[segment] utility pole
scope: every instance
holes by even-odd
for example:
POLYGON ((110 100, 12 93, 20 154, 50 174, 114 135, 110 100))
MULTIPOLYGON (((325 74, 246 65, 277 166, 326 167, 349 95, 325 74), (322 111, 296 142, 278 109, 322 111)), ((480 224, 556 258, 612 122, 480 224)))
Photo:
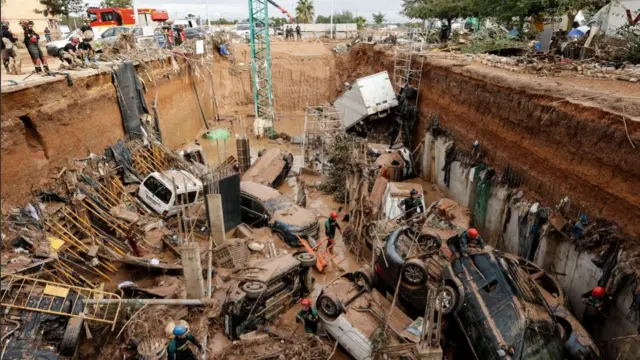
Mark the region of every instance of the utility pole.
POLYGON ((206 3, 206 22, 207 28, 210 28, 209 19, 209 0, 207 0, 206 3))
POLYGON ((330 25, 330 38, 333 39, 333 24, 334 6, 334 0, 332 0, 331 4, 332 4, 331 8, 330 25))
POLYGON ((132 3, 134 19, 135 23, 135 26, 139 26, 139 22, 138 9, 135 3, 135 0, 132 0, 131 3, 132 3))

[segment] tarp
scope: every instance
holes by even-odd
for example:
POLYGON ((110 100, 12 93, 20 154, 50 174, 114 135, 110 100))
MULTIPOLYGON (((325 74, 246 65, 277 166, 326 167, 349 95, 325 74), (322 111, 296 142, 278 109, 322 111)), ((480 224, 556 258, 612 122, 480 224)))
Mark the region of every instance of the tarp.
POLYGON ((132 154, 130 150, 126 145, 122 139, 112 146, 105 149, 105 156, 109 161, 113 160, 120 168, 122 166, 124 183, 126 184, 133 183, 140 183, 141 180, 137 172, 133 166, 132 161, 132 154))
POLYGON ((117 89, 118 101, 122 117, 125 134, 133 138, 143 136, 142 127, 142 123, 140 119, 141 115, 149 113, 147 108, 141 84, 139 80, 132 61, 126 61, 116 66, 113 66, 113 82, 117 89))
POLYGON ((613 1, 608 5, 605 6, 596 13, 589 22, 589 26, 596 26, 600 28, 600 30, 610 35, 615 34, 616 30, 626 25, 630 25, 627 10, 630 15, 632 24, 640 14, 640 0, 620 0, 618 1, 613 1))

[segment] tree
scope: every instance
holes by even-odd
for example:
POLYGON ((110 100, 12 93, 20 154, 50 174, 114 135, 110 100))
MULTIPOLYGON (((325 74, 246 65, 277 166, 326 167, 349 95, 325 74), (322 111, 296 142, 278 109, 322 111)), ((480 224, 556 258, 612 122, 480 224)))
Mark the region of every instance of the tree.
POLYGON ((378 14, 372 14, 373 18, 375 24, 380 25, 385 22, 385 16, 383 13, 379 12, 378 14))
POLYGON ((366 23, 366 19, 364 17, 360 16, 359 16, 354 19, 357 25, 357 29, 360 30, 364 28, 364 24, 366 23))
POLYGON ((347 10, 343 10, 342 13, 334 13, 333 19, 333 23, 337 24, 354 23, 355 21, 354 17, 352 12, 347 10))
POLYGON ((315 11, 313 3, 311 0, 298 0, 296 11, 296 21, 299 23, 312 23, 315 11))
POLYGON ((189 19, 191 19, 197 17, 193 14, 189 13, 190 14, 187 14, 186 18, 189 19))
POLYGON ((284 25, 287 21, 285 18, 279 17, 271 17, 270 20, 270 26, 280 27, 280 26, 284 25))
POLYGON ((330 17, 327 17, 322 15, 318 15, 316 19, 316 23, 319 24, 329 24, 330 22, 330 17))
POLYGON ((132 0, 104 0, 100 2, 100 7, 105 8, 131 8, 133 7, 132 0))
POLYGON ((62 15, 67 16, 72 13, 78 14, 79 13, 83 13, 89 5, 80 0, 39 0, 39 3, 44 6, 44 9, 37 8, 33 11, 38 14, 42 14, 45 16, 55 16, 62 15))

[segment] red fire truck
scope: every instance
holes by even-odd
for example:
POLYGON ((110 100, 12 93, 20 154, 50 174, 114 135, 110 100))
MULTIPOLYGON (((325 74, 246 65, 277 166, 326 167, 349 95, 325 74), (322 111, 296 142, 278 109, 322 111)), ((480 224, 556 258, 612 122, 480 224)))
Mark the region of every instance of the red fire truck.
MULTIPOLYGON (((135 26, 134 10, 131 8, 98 8, 92 7, 87 10, 87 14, 91 22, 90 24, 93 30, 97 37, 105 30, 113 26, 135 26)), ((166 11, 147 8, 138 9, 139 26, 150 26, 154 28, 161 22, 168 20, 168 14, 166 11)))

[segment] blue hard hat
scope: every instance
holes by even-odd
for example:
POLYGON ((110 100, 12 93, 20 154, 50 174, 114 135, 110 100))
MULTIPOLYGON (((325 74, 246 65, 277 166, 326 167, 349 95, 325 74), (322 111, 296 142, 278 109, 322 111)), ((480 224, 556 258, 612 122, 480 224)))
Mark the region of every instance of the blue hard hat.
POLYGON ((176 325, 173 331, 173 334, 177 336, 181 336, 187 333, 187 329, 185 326, 181 325, 176 325))

